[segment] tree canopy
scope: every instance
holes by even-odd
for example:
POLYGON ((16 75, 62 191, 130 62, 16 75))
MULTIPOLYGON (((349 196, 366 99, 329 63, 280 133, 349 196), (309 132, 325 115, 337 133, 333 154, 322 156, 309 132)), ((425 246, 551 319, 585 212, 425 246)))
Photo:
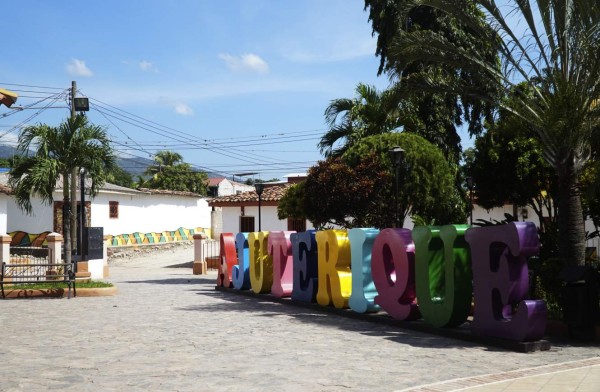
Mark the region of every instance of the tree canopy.
POLYGON ((418 135, 407 133, 389 133, 362 138, 341 157, 330 157, 310 169, 305 182, 290 189, 280 204, 278 212, 280 218, 289 217, 306 217, 317 227, 326 227, 330 225, 338 225, 344 227, 393 227, 395 223, 393 182, 394 178, 394 168, 388 155, 391 148, 399 145, 406 151, 404 165, 400 168, 399 213, 401 222, 408 216, 419 216, 419 221, 434 222, 440 224, 461 222, 465 220, 465 206, 454 185, 455 172, 445 159, 441 151, 418 135))
POLYGON ((149 167, 145 173, 153 176, 146 180, 140 179, 139 187, 177 191, 183 191, 196 193, 202 195, 206 195, 207 191, 207 183, 208 177, 206 173, 192 170, 191 165, 183 162, 183 158, 179 153, 171 151, 165 150, 156 153, 154 158, 155 164, 149 167))
MULTIPOLYGON (((63 185, 63 230, 65 241, 65 249, 71 249, 71 224, 69 219, 72 214, 69 193, 69 180, 72 172, 84 168, 91 180, 90 193, 94 197, 106 181, 107 174, 114 169, 116 160, 107 134, 104 128, 90 124, 85 116, 80 114, 67 120, 56 127, 41 124, 24 128, 19 135, 17 151, 22 157, 14 162, 9 174, 9 184, 13 190, 17 204, 28 213, 32 212, 31 196, 35 195, 41 198, 42 202, 49 204, 53 202, 53 194, 58 182, 62 177, 63 185), (34 151, 34 155, 27 155, 30 151, 34 151)), ((67 263, 71 261, 71 252, 67 251, 65 255, 67 263)))
MULTIPOLYGON (((411 2, 407 0, 390 1, 386 0, 365 0, 365 10, 368 10, 373 32, 377 37, 376 55, 380 57, 379 74, 384 73, 388 74, 394 83, 391 89, 391 95, 402 108, 402 121, 405 126, 405 130, 419 134, 442 150, 447 159, 458 165, 461 152, 460 137, 456 128, 466 122, 471 135, 481 134, 484 120, 491 121, 495 102, 481 100, 476 92, 482 89, 490 91, 497 90, 495 86, 477 73, 473 73, 456 63, 448 64, 433 62, 423 58, 408 63, 395 53, 395 44, 411 34, 428 34, 437 35, 462 48, 476 48, 486 61, 497 62, 496 41, 482 41, 475 33, 471 26, 462 24, 450 15, 427 6, 413 7, 403 12, 411 2), (451 90, 438 90, 422 88, 426 81, 456 85, 460 84, 464 88, 451 90)), ((480 24, 484 24, 483 14, 470 1, 456 5, 470 15, 480 24)))
MULTIPOLYGON (((406 20, 410 14, 421 7, 431 7, 469 28, 481 43, 492 43, 501 59, 502 68, 479 44, 468 47, 433 31, 415 30, 394 38, 388 56, 397 60, 400 70, 426 62, 461 70, 476 77, 485 86, 493 85, 504 94, 514 91, 518 84, 525 83, 528 88, 514 99, 500 104, 519 118, 537 135, 545 160, 554 168, 558 181, 558 204, 559 248, 561 256, 569 258, 575 263, 583 263, 585 259, 585 236, 579 186, 579 176, 591 155, 596 130, 590 125, 596 122, 600 113, 600 55, 600 6, 596 0, 536 1, 524 1, 514 0, 500 3, 493 0, 475 2, 488 21, 482 24, 478 15, 470 11, 474 3, 468 0, 406 0, 398 10, 399 20, 406 20)), ((478 97, 483 102, 497 102, 495 89, 475 88, 464 80, 427 79, 421 78, 421 86, 430 91, 464 91, 478 97)), ((410 85, 409 77, 400 74, 400 79, 410 85)))

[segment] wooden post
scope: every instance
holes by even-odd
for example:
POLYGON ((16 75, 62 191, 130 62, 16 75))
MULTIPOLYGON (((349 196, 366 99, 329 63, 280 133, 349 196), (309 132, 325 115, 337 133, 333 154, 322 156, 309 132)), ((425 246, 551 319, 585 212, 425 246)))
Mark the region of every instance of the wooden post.
POLYGON ((207 274, 207 263, 205 257, 203 246, 204 242, 208 239, 208 236, 202 233, 193 235, 194 243, 194 250, 193 273, 194 275, 207 274))

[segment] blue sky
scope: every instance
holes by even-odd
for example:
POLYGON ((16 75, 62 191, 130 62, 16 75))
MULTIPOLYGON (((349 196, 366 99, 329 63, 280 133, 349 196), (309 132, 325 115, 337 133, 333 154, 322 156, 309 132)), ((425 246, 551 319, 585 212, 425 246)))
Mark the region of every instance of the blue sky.
MULTIPOLYGON (((326 129, 323 113, 331 99, 354 96, 355 84, 362 82, 384 89, 389 83, 386 76, 377 77, 378 58, 374 56, 375 46, 363 1, 337 0, 307 0, 297 1, 253 0, 207 1, 109 0, 81 2, 20 0, 3 3, 0 86, 19 92, 18 106, 40 108, 51 101, 35 102, 69 88, 72 80, 77 81, 79 95, 90 97, 92 107, 88 115, 93 123, 106 126, 118 152, 148 158, 159 149, 180 151, 187 163, 230 176, 234 173, 257 172, 262 179, 281 178, 288 173, 302 172, 322 158, 316 145, 326 129)), ((0 110, 0 142, 14 143, 21 126, 42 123, 57 125, 70 114, 62 97, 44 112, 33 108, 13 113, 3 106, 0 110)))

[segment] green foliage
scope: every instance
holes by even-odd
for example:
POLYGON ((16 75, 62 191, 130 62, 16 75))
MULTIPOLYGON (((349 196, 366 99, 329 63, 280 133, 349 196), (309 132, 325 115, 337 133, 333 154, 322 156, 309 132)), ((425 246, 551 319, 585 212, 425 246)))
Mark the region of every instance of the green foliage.
POLYGON ((154 156, 154 160, 155 164, 148 167, 145 174, 148 175, 154 175, 158 173, 162 172, 164 167, 168 167, 175 166, 183 162, 183 157, 179 153, 172 151, 166 150, 157 152, 154 156))
POLYGON ((107 182, 117 185, 130 188, 134 188, 135 184, 132 175, 117 165, 113 170, 107 174, 107 182))
POLYGON ((278 218, 281 220, 288 218, 306 219, 304 204, 304 198, 305 192, 304 190, 305 184, 304 180, 302 182, 292 185, 286 192, 278 204, 277 209, 278 218))
MULTIPOLYGON (((17 290, 21 289, 34 290, 53 289, 60 288, 67 289, 69 284, 62 282, 57 282, 55 283, 48 283, 26 284, 15 284, 7 287, 11 290, 17 290)), ((102 281, 90 281, 86 282, 76 282, 76 289, 83 288, 107 288, 114 287, 113 283, 102 281)))
MULTIPOLYGON (((592 150, 598 140, 596 124, 600 115, 600 55, 600 10, 596 1, 508 1, 498 8, 498 1, 475 2, 488 19, 487 24, 469 8, 475 3, 468 0, 408 0, 399 2, 398 19, 403 21, 421 7, 431 7, 469 28, 480 43, 469 46, 462 45, 443 34, 437 34, 432 31, 410 31, 400 37, 395 37, 393 57, 399 60, 402 69, 427 63, 450 67, 475 76, 483 86, 493 85, 505 95, 518 90, 519 84, 526 83, 527 89, 510 100, 499 103, 506 109, 518 117, 535 133, 545 159, 554 170, 559 184, 557 188, 559 236, 559 249, 562 256, 580 265, 585 259, 585 237, 581 201, 579 195, 579 175, 590 158, 592 150), (486 44, 491 44, 497 49, 502 61, 502 67, 498 67, 498 61, 487 56, 486 44)), ((482 101, 494 103, 499 95, 491 89, 483 88, 475 89, 462 79, 420 78, 422 88, 431 91, 463 92, 476 96, 482 101)), ((409 75, 402 74, 400 79, 408 86, 412 85, 409 75)))
POLYGON ((179 164, 175 166, 167 166, 163 167, 161 172, 157 173, 151 178, 144 182, 144 187, 152 189, 158 189, 176 191, 181 191, 192 192, 201 195, 206 195, 207 191, 207 183, 208 177, 206 173, 202 172, 195 172, 186 164, 179 164))
MULTIPOLYGON (((495 102, 480 99, 480 92, 484 90, 496 95, 498 88, 480 75, 462 68, 457 62, 448 64, 430 61, 426 58, 416 58, 410 53, 400 53, 405 38, 415 34, 438 36, 449 42, 462 48, 476 48, 484 60, 499 63, 495 48, 495 42, 482 40, 469 25, 462 24, 450 15, 427 6, 409 7, 412 2, 407 0, 390 1, 386 0, 365 0, 365 9, 368 9, 373 32, 377 37, 376 55, 380 56, 379 73, 386 72, 396 83, 391 89, 396 100, 402 108, 402 120, 406 130, 416 133, 440 148, 448 160, 454 163, 458 163, 461 151, 460 140, 457 129, 465 120, 468 124, 468 128, 471 135, 479 134, 482 130, 483 120, 491 121, 495 102), (456 86, 461 85, 462 89, 439 89, 425 88, 428 84, 443 84, 456 86)), ((454 5, 461 7, 483 26, 483 13, 478 11, 473 1, 454 5)))
POLYGON ((389 213, 389 197, 386 201, 380 195, 389 191, 387 184, 391 182, 391 178, 387 168, 375 153, 363 155, 360 160, 351 165, 340 158, 331 157, 311 168, 304 184, 304 210, 306 216, 318 229, 333 224, 348 228, 373 226, 378 227, 390 227, 393 223, 393 213, 389 213))
POLYGON ((278 178, 272 178, 268 180, 264 180, 258 179, 248 178, 244 183, 247 185, 253 185, 257 183, 263 183, 278 182, 281 180, 278 178))
POLYGON ((192 192, 201 195, 207 195, 207 183, 208 177, 206 173, 193 171, 190 165, 183 162, 183 157, 178 153, 166 150, 157 152, 154 157, 155 165, 149 166, 146 171, 146 175, 152 175, 147 179, 138 176, 138 188, 145 188, 176 191, 192 192))
POLYGON ((408 133, 389 133, 360 139, 340 158, 330 157, 310 169, 308 176, 303 185, 297 188, 292 187, 286 196, 282 208, 278 211, 280 219, 291 216, 306 217, 318 228, 336 225, 348 228, 355 227, 393 227, 395 223, 394 170, 389 157, 389 150, 396 146, 401 146, 406 152, 403 166, 399 168, 399 215, 402 222, 407 215, 418 215, 418 219, 429 222, 435 221, 440 224, 464 222, 466 218, 464 201, 454 185, 456 173, 452 166, 448 164, 439 150, 419 136, 408 133))
MULTIPOLYGON (((439 149, 419 136, 410 133, 402 132, 370 137, 362 140, 344 155, 344 159, 351 165, 371 151, 377 153, 387 169, 390 176, 393 176, 393 166, 388 153, 394 146, 401 146, 405 151, 403 164, 399 169, 399 208, 401 220, 410 215, 417 215, 426 221, 435 220, 439 225, 462 222, 466 221, 466 205, 455 184, 456 169, 447 162, 439 149)), ((385 192, 381 195, 391 201, 393 197, 393 181, 386 181, 385 192)))
MULTIPOLYGON (((31 214, 31 195, 39 196, 43 202, 50 204, 53 200, 53 193, 59 180, 62 176, 64 183, 63 188, 68 191, 68 180, 73 169, 85 168, 88 176, 92 180, 90 189, 92 196, 96 195, 106 180, 108 172, 112 171, 116 164, 116 160, 108 137, 104 128, 89 124, 87 118, 81 114, 69 119, 58 127, 51 127, 44 124, 28 127, 22 130, 19 136, 19 142, 17 151, 23 155, 35 147, 34 155, 26 156, 16 161, 9 174, 9 184, 13 190, 17 204, 25 211, 31 214)), ((65 232, 68 226, 63 225, 65 232)))
POLYGON ((331 101, 325 112, 325 118, 330 130, 324 134, 318 145, 322 153, 327 157, 340 157, 347 149, 351 147, 364 137, 386 133, 398 128, 401 124, 388 91, 379 92, 375 87, 359 83, 356 88, 356 97, 352 99, 336 99, 331 101))

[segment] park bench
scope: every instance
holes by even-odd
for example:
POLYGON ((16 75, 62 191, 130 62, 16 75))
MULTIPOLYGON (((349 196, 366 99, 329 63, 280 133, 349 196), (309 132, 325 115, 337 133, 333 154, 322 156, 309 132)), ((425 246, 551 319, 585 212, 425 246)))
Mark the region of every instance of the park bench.
POLYGON ((53 284, 62 283, 68 284, 68 299, 71 295, 71 287, 75 297, 76 295, 75 278, 74 263, 23 263, 9 264, 3 261, 0 279, 0 285, 2 293, 2 297, 5 298, 5 294, 4 285, 11 285, 34 284, 49 283, 53 284))

